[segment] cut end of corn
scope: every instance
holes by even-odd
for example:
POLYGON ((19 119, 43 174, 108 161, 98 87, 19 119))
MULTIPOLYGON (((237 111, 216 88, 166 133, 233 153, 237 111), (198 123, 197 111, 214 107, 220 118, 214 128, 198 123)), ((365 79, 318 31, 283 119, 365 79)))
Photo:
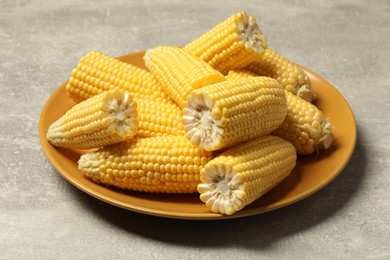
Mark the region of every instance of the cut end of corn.
POLYGON ((246 12, 240 12, 237 24, 239 39, 250 48, 256 51, 257 53, 262 54, 267 47, 267 39, 260 29, 258 24, 257 24, 256 20, 253 16, 249 16, 246 12))
POLYGON ((223 132, 223 130, 218 119, 221 115, 217 111, 213 110, 214 102, 206 96, 201 93, 192 93, 187 102, 187 107, 183 111, 183 119, 182 121, 185 127, 186 132, 186 136, 193 144, 203 148, 206 150, 210 150, 214 147, 218 147, 221 142, 221 135, 223 132))
POLYGON ((212 212, 230 215, 239 210, 245 206, 245 197, 246 199, 245 185, 236 174, 236 172, 233 167, 227 164, 219 163, 208 167, 208 172, 202 176, 202 183, 198 185, 198 191, 200 194, 200 198, 212 212))
POLYGON ((137 132, 138 125, 137 114, 137 107, 136 103, 132 98, 129 93, 121 91, 112 91, 112 97, 107 100, 107 104, 104 109, 106 114, 106 118, 103 122, 109 125, 109 131, 113 133, 117 133, 118 135, 123 137, 124 139, 128 139, 134 136, 137 132))

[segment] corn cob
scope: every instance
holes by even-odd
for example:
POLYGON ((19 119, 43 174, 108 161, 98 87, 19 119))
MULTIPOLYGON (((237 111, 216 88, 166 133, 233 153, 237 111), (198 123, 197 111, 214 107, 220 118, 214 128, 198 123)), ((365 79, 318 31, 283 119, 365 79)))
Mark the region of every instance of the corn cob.
POLYGON ((200 198, 212 212, 230 215, 240 210, 260 197, 277 185, 286 177, 290 174, 296 163, 296 153, 292 144, 278 137, 272 136, 263 136, 228 149, 206 164, 206 165, 201 171, 201 184, 198 185, 198 191, 200 194, 200 198))
POLYGON ((182 108, 185 106, 185 103, 188 96, 193 90, 209 84, 220 82, 225 80, 223 75, 214 69, 209 65, 198 58, 190 55, 181 49, 176 47, 161 46, 148 50, 144 56, 145 64, 156 78, 158 82, 167 94, 182 108))
POLYGON ((170 99, 155 98, 148 96, 143 96, 134 99, 137 104, 137 111, 138 129, 137 136, 142 138, 158 136, 163 135, 185 135, 184 125, 181 123, 182 117, 182 112, 175 102, 170 99))
POLYGON ((327 149, 332 145, 333 141, 332 127, 331 124, 321 111, 314 105, 298 97, 287 91, 286 90, 287 106, 287 115, 284 121, 277 129, 272 132, 273 135, 279 136, 291 142, 296 148, 298 154, 310 154, 319 149, 327 149))
POLYGON ((59 119, 50 126, 47 132, 47 139, 53 146, 77 149, 84 149, 97 148, 126 140, 132 138, 137 132, 138 123, 137 119, 136 104, 128 93, 114 90, 102 93, 91 98, 76 105, 69 110, 59 119))
MULTIPOLYGON (((277 129, 272 132, 273 135, 279 136, 291 142, 295 147, 298 154, 310 154, 319 149, 327 149, 332 145, 333 141, 332 127, 329 121, 317 107, 303 99, 285 90, 287 101, 287 115, 284 121, 277 129)), ((225 78, 228 80, 240 79, 249 77, 253 77, 254 73, 244 70, 231 70, 225 78)))
POLYGON ((119 188, 137 191, 156 193, 193 193, 197 192, 197 186, 200 182, 200 171, 208 161, 212 160, 212 154, 192 145, 184 136, 159 136, 161 137, 143 138, 139 138, 103 148, 95 152, 83 154, 78 162, 79 169, 89 178, 98 183, 114 186, 119 188))
POLYGON ((137 104, 138 133, 137 134, 138 137, 151 137, 161 135, 185 135, 184 126, 181 122, 182 116, 182 112, 175 102, 170 99, 155 98, 150 96, 143 95, 133 99, 137 104))
POLYGON ((190 96, 187 101, 188 105, 183 111, 183 122, 187 137, 193 144, 197 145, 206 150, 211 151, 220 149, 270 133, 278 127, 283 121, 287 112, 286 98, 283 89, 277 81, 271 78, 265 77, 255 77, 239 80, 233 80, 214 84, 195 90, 190 96))
POLYGON ((267 45, 266 37, 261 31, 254 17, 250 16, 244 12, 240 12, 230 17, 226 20, 217 25, 207 32, 185 46, 182 48, 187 52, 200 58, 225 75, 231 69, 243 68, 260 57, 267 45))
POLYGON ((117 88, 128 91, 134 98, 149 96, 156 98, 167 98, 167 96, 164 92, 158 85, 155 78, 151 74, 151 73, 132 65, 120 61, 95 51, 91 51, 86 55, 81 58, 79 63, 75 69, 73 69, 72 74, 66 86, 67 93, 71 98, 77 102, 88 99, 90 97, 111 89, 117 88))
POLYGON ((250 71, 260 76, 266 76, 274 78, 278 80, 284 88, 286 90, 310 102, 316 99, 316 95, 311 89, 311 84, 309 78, 302 68, 298 65, 289 60, 273 51, 267 48, 262 56, 255 61, 247 66, 245 69, 250 71))

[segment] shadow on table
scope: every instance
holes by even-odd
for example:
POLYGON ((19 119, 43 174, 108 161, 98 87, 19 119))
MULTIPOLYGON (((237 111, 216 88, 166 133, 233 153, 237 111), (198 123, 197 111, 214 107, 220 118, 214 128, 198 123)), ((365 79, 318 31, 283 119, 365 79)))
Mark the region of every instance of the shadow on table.
POLYGON ((349 162, 341 174, 325 188, 311 196, 295 204, 270 212, 255 216, 243 218, 217 221, 199 221, 168 219, 135 213, 107 204, 89 196, 80 191, 76 193, 86 209, 93 211, 96 216, 105 220, 112 225, 137 235, 167 243, 197 247, 228 247, 232 246, 258 250, 271 246, 273 242, 302 232, 324 222, 347 204, 355 195, 359 191, 360 185, 366 173, 367 158, 364 148, 361 144, 364 137, 359 132, 356 148, 349 162))

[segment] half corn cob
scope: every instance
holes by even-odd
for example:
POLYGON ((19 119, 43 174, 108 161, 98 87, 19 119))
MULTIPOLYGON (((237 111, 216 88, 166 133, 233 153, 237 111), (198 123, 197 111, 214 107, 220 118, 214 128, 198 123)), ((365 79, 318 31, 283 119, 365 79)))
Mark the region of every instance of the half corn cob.
POLYGON ((259 58, 267 46, 266 36, 262 33, 254 17, 250 16, 244 12, 239 12, 214 27, 213 28, 182 48, 189 53, 200 58, 225 75, 230 69, 242 68, 259 58))
MULTIPOLYGON (((277 129, 272 132, 273 135, 279 136, 291 142, 295 147, 298 154, 310 154, 319 149, 327 149, 332 145, 333 141, 332 127, 329 121, 317 107, 303 99, 285 90, 287 101, 287 115, 284 121, 277 129)), ((231 70, 225 78, 229 81, 251 77, 254 75, 252 72, 244 70, 231 70)))
POLYGON ((129 93, 115 90, 102 93, 80 103, 76 105, 69 110, 59 119, 50 126, 47 132, 47 139, 53 146, 77 149, 84 149, 97 148, 126 140, 132 138, 137 132, 138 122, 137 118, 136 105, 129 93))
POLYGON ((203 86, 223 81, 225 80, 223 75, 202 60, 187 53, 181 49, 176 47, 160 46, 146 51, 144 58, 146 65, 155 77, 160 85, 164 90, 180 107, 184 108, 187 97, 194 90, 203 86))
POLYGON ((310 154, 319 149, 327 149, 332 145, 333 141, 332 125, 320 110, 312 104, 298 97, 287 91, 286 90, 287 106, 287 115, 283 123, 271 134, 279 136, 291 142, 295 147, 298 154, 310 154))
POLYGON ((80 170, 89 178, 96 182, 114 186, 119 188, 137 191, 157 193, 193 193, 197 192, 197 186, 200 182, 200 171, 208 161, 212 160, 212 154, 192 145, 184 136, 162 136, 158 137, 133 139, 129 141, 106 147, 95 152, 89 153, 82 155, 78 163, 80 170))
POLYGON ((158 85, 155 78, 151 74, 151 73, 132 65, 125 63, 96 51, 92 51, 81 58, 79 63, 76 68, 72 71, 72 75, 66 87, 67 93, 71 98, 77 102, 81 101, 105 91, 117 88, 128 91, 134 98, 149 96, 156 98, 167 98, 166 94, 158 85))
POLYGON ((189 96, 186 107, 183 111, 183 122, 187 137, 193 144, 210 151, 216 150, 235 145, 241 142, 255 138, 259 136, 269 134, 279 126, 283 121, 287 112, 286 98, 283 89, 277 81, 271 78, 265 77, 253 77, 240 80, 234 80, 222 82, 206 86, 196 90, 189 96))
POLYGON ((284 88, 286 90, 293 93, 309 102, 314 101, 316 97, 315 93, 311 89, 311 84, 309 78, 302 68, 298 65, 275 52, 269 49, 266 49, 263 55, 262 55, 255 61, 247 66, 245 69, 250 71, 258 75, 271 77, 277 79, 284 88))
POLYGON ((184 126, 181 122, 182 118, 182 111, 175 102, 170 99, 154 98, 154 97, 142 95, 143 96, 133 99, 136 101, 137 105, 138 133, 137 134, 138 137, 150 137, 162 135, 185 135, 184 126))
POLYGON ((200 198, 212 212, 230 215, 240 210, 263 195, 278 184, 290 174, 296 163, 296 153, 292 144, 278 137, 272 136, 263 136, 228 149, 209 162, 201 171, 201 184, 198 185, 198 191, 200 194, 200 198))

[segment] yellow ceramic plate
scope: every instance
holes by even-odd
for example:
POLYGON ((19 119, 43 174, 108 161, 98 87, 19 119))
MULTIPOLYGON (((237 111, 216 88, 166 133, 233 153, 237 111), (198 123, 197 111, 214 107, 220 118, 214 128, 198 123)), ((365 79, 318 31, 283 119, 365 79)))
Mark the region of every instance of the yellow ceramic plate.
MULTIPOLYGON (((205 220, 207 219, 216 220, 230 218, 236 218, 258 214, 276 209, 296 202, 314 193, 332 181, 342 170, 350 159, 356 143, 356 125, 353 114, 348 104, 341 94, 327 81, 309 70, 306 70, 311 80, 314 90, 318 97, 316 104, 329 118, 334 127, 335 143, 329 151, 322 151, 318 157, 314 156, 298 157, 298 163, 292 174, 276 187, 261 198, 231 216, 224 216, 212 213, 207 208, 199 199, 197 194, 191 195, 178 195, 150 194, 120 190, 96 184, 84 177, 77 167, 77 162, 82 151, 78 151, 55 148, 46 141, 45 136, 48 127, 68 110, 74 103, 66 96, 65 83, 56 90, 47 101, 41 114, 39 125, 39 135, 42 147, 48 158, 60 174, 71 183, 83 191, 107 203, 133 211, 158 216, 172 218, 205 220)), ((142 57, 145 52, 139 52, 118 57, 121 60, 145 69, 142 57)))

